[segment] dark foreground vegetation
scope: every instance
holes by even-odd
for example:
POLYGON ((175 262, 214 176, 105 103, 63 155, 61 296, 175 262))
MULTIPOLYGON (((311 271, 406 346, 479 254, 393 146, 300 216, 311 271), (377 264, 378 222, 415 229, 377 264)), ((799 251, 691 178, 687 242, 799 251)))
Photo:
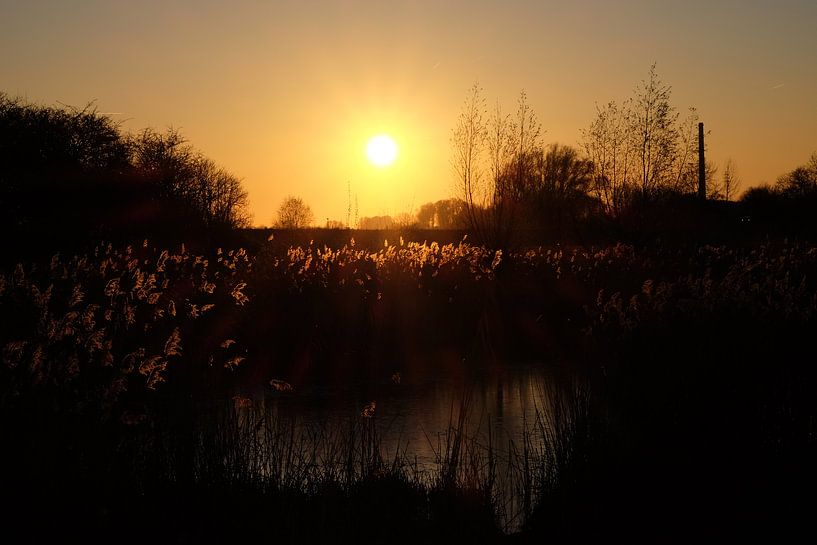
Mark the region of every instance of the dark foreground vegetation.
MULTIPOLYGON (((689 161, 674 161, 677 177, 661 171, 641 185, 565 148, 533 149, 495 165, 488 200, 461 204, 470 215, 469 230, 446 230, 244 230, 246 196, 237 180, 185 144, 177 132, 124 135, 114 123, 93 111, 40 108, 0 95, 0 368, 2 531, 11 543, 47 541, 217 543, 259 538, 286 543, 600 542, 787 541, 810 529, 817 475, 817 385, 812 344, 817 310, 817 254, 812 206, 817 190, 816 160, 781 177, 775 187, 750 190, 740 202, 698 200, 688 195, 689 161), (380 393, 437 373, 460 377, 464 384, 481 373, 522 362, 548 369, 544 397, 519 442, 501 450, 469 432, 469 398, 465 394, 436 446, 433 467, 420 466, 409 449, 386 452, 380 441, 380 393), (353 416, 324 424, 307 423, 287 399, 311 384, 363 384, 353 416), (532 221, 513 226, 508 216, 532 221), (262 384, 263 396, 247 395, 262 384)), ((607 141, 606 122, 619 115, 613 104, 600 112, 589 141, 598 152, 607 141)), ((440 226, 456 203, 427 210, 425 226, 440 226)))
POLYGON ((640 541, 685 542, 706 535, 722 542, 764 536, 774 540, 807 527, 814 504, 809 498, 815 484, 815 375, 810 346, 817 307, 817 251, 808 245, 784 244, 735 249, 708 246, 643 250, 624 245, 593 249, 540 249, 506 255, 474 246, 402 243, 398 240, 377 250, 307 246, 255 252, 220 250, 205 256, 141 246, 127 248, 100 246, 86 257, 55 256, 50 262, 19 266, 0 277, 2 344, 3 489, 8 498, 5 527, 19 539, 34 541, 66 535, 102 542, 118 531, 117 541, 221 542, 266 535, 278 542, 320 542, 330 539, 383 542, 501 541, 511 519, 517 540, 536 542, 640 541), (540 362, 554 370, 548 404, 528 426, 528 439, 505 461, 470 440, 465 427, 467 400, 455 411, 434 471, 419 471, 410 453, 380 454, 376 408, 361 405, 361 415, 342 424, 297 434, 298 415, 266 410, 259 401, 235 394, 243 383, 267 383, 269 403, 312 381, 385 380, 398 371, 406 378, 447 368, 465 376, 487 366, 527 360, 540 362), (511 513, 496 484, 501 470, 512 477, 518 497, 511 513))

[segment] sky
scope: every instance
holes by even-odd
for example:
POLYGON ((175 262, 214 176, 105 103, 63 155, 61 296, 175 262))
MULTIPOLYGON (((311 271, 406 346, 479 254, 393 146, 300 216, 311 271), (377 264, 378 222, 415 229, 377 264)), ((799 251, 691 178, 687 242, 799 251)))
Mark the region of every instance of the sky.
POLYGON ((478 82, 488 99, 510 112, 523 89, 544 128, 543 142, 580 146, 581 132, 594 118, 596 104, 627 98, 656 62, 659 77, 672 87, 672 102, 680 112, 695 106, 708 130, 708 158, 721 167, 731 158, 745 188, 769 181, 805 162, 817 148, 817 4, 814 0, 558 1, 304 1, 192 0, 0 1, 0 91, 41 104, 83 106, 92 100, 98 111, 109 114, 127 130, 179 128, 192 145, 245 182, 255 225, 272 225, 279 203, 288 195, 300 196, 313 208, 318 225, 329 219, 346 222, 348 203, 357 201, 359 216, 412 213, 425 202, 457 196, 449 139, 469 87, 478 82), (399 145, 398 159, 389 167, 377 168, 366 159, 365 147, 370 136, 389 133, 399 145))

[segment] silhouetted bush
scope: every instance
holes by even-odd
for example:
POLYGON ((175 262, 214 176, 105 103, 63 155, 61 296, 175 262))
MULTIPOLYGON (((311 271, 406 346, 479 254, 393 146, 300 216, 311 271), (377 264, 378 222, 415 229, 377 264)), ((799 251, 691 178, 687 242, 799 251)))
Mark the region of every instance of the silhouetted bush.
POLYGON ((60 251, 86 250, 100 239, 137 242, 147 237, 168 241, 206 241, 247 224, 247 197, 239 180, 196 152, 173 129, 163 135, 147 130, 136 136, 125 135, 113 120, 87 105, 84 109, 44 107, 0 94, 0 232, 5 250, 2 260, 12 260, 17 256, 47 256, 60 251))
POLYGON ((757 236, 783 237, 810 240, 817 236, 817 217, 814 212, 817 201, 817 154, 812 154, 807 164, 799 167, 780 177, 774 186, 763 186, 752 188, 746 191, 740 200, 741 212, 745 230, 757 236))

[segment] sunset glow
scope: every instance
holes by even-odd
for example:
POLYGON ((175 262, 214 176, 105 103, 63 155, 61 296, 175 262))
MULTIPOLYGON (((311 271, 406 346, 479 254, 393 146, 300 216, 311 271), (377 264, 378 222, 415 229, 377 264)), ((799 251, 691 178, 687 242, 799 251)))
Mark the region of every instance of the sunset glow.
POLYGON ((517 95, 524 89, 542 124, 544 144, 558 143, 581 148, 581 135, 595 115, 597 105, 626 100, 653 63, 672 90, 672 102, 681 114, 695 106, 710 133, 707 158, 721 169, 731 157, 741 174, 744 189, 771 181, 809 157, 817 141, 817 68, 810 53, 817 50, 817 38, 812 31, 817 3, 787 0, 779 8, 754 2, 737 12, 729 3, 694 1, 685 9, 629 0, 621 4, 596 0, 562 5, 555 11, 546 3, 521 1, 508 6, 491 2, 403 3, 321 2, 306 10, 300 2, 192 3, 72 3, 45 1, 9 3, 0 20, 0 49, 26 53, 0 58, 3 91, 42 104, 82 107, 90 101, 130 131, 176 127, 193 146, 241 179, 248 191, 253 225, 269 225, 286 195, 299 194, 321 220, 346 220, 349 180, 363 216, 402 213, 405 207, 457 196, 451 168, 450 136, 467 90, 476 82, 484 88, 490 110, 498 102, 506 114, 514 111, 517 95), (386 132, 398 143, 397 158, 385 169, 365 152, 370 138, 386 132), (174 37, 167 44, 155 36, 174 37))
POLYGON ((27 0, 4 2, 0 14, 0 214, 0 482, 6 497, 0 540, 5 543, 179 543, 374 544, 693 543, 708 535, 722 542, 791 543, 814 533, 817 481, 817 384, 813 337, 817 324, 817 0, 554 1, 188 0, 27 0))
POLYGON ((372 137, 368 142, 366 148, 366 153, 367 157, 372 164, 378 167, 386 167, 390 165, 396 160, 398 152, 398 147, 394 140, 388 135, 383 134, 372 137))

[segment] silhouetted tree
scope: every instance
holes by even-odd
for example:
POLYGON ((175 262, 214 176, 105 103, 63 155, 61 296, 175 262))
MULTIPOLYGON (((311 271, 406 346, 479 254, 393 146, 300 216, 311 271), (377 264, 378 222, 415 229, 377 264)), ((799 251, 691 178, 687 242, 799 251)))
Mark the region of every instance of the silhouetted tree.
POLYGON ((440 228, 445 229, 462 229, 468 226, 466 207, 464 202, 458 198, 439 200, 435 204, 435 215, 436 213, 435 225, 440 228))
POLYGON ((631 183, 633 164, 633 150, 629 135, 629 128, 632 124, 630 103, 628 99, 620 108, 616 102, 612 101, 602 107, 597 106, 596 116, 588 129, 582 131, 584 149, 587 156, 594 166, 594 181, 593 190, 603 204, 607 212, 614 217, 619 215, 627 200, 628 190, 631 183))
POLYGON ((519 201, 514 189, 526 174, 529 155, 539 144, 541 128, 524 92, 520 93, 515 117, 504 114, 498 104, 486 121, 485 112, 485 102, 481 95, 481 90, 476 84, 469 92, 452 137, 453 153, 453 164, 471 228, 480 241, 496 247, 505 247, 510 241, 516 218, 514 212, 519 201))
POLYGON ((547 229, 553 235, 561 236, 566 234, 569 223, 575 224, 579 221, 598 211, 598 201, 589 195, 593 179, 593 164, 588 160, 580 157, 579 152, 572 147, 553 144, 546 149, 538 148, 526 154, 524 168, 521 175, 517 165, 513 163, 506 168, 507 176, 516 181, 511 181, 519 207, 520 216, 526 227, 547 229))
POLYGON ((205 224, 209 227, 226 227, 230 228, 245 227, 249 225, 248 206, 248 198, 239 179, 217 165, 212 161, 200 156, 197 161, 191 197, 195 207, 202 215, 205 224))
POLYGON ((658 78, 654 65, 652 65, 647 80, 642 81, 635 94, 632 121, 638 184, 642 194, 647 196, 660 187, 666 187, 678 157, 678 148, 679 132, 676 126, 678 115, 674 107, 670 104, 671 88, 658 78))
POLYGON ((366 230, 384 230, 396 228, 396 224, 394 220, 391 216, 386 215, 384 216, 362 217, 359 221, 359 229, 366 230))
POLYGON ((91 104, 81 109, 69 107, 52 108, 28 103, 0 93, 0 227, 3 236, 19 247, 39 247, 44 252, 66 250, 89 241, 153 238, 190 238, 248 224, 247 196, 239 180, 193 150, 175 130, 163 135, 148 130, 135 136, 124 135, 117 124, 108 117, 97 113, 91 104))
POLYGON ((453 155, 452 160, 452 165, 456 174, 460 192, 465 203, 467 216, 471 228, 479 238, 486 238, 482 231, 482 224, 478 210, 486 204, 487 196, 483 186, 484 176, 481 163, 486 139, 485 104, 481 89, 476 83, 469 91, 464 102, 458 121, 451 138, 453 155))
POLYGON ((111 210, 115 203, 128 200, 127 193, 132 188, 123 182, 129 167, 127 142, 121 137, 118 126, 109 118, 98 114, 91 104, 81 109, 46 107, 27 103, 0 93, 0 235, 16 248, 6 247, 6 252, 42 245, 44 251, 53 251, 65 244, 89 237, 106 235, 117 220, 111 210))
POLYGON ((310 226, 313 222, 314 218, 311 208, 300 198, 292 196, 287 196, 278 209, 277 218, 275 225, 280 228, 293 229, 305 228, 310 226))
POLYGON ((633 96, 619 106, 615 101, 597 109, 597 115, 588 129, 582 131, 584 151, 594 166, 594 191, 610 216, 617 217, 636 200, 643 204, 667 192, 693 193, 697 188, 697 165, 696 158, 698 113, 693 107, 682 121, 670 102, 671 88, 660 80, 653 64, 646 79, 635 90, 633 96))
POLYGON ((740 205, 745 217, 750 220, 754 230, 764 235, 789 236, 811 238, 817 237, 817 217, 814 212, 817 207, 817 153, 813 153, 807 163, 779 177, 774 186, 765 186, 750 188, 741 196, 740 205))
POLYGON ((455 198, 426 203, 421 206, 417 214, 418 226, 422 228, 455 229, 462 229, 468 227, 468 220, 466 216, 466 208, 464 203, 461 199, 455 198))
MULTIPOLYGON (((706 159, 704 172, 706 184, 706 197, 710 200, 725 200, 723 184, 723 180, 718 181, 717 177, 718 169, 717 164, 706 159)), ((694 193, 691 191, 678 191, 681 193, 689 195, 694 193)), ((696 171, 695 178, 695 184, 697 188, 698 173, 696 171)))
POLYGON ((103 170, 122 170, 128 166, 128 146, 120 134, 118 125, 108 117, 98 114, 95 107, 90 104, 81 109, 71 107, 59 108, 45 107, 28 103, 0 92, 0 159, 3 165, 2 180, 11 181, 10 171, 15 171, 15 177, 26 172, 38 177, 49 171, 54 172, 82 169, 86 171, 103 170))
POLYGON ((727 160, 722 177, 720 191, 724 199, 728 201, 734 200, 740 187, 741 183, 732 160, 731 158, 727 160))
POLYGON ((436 223, 437 217, 436 204, 430 202, 422 205, 417 212, 417 222, 419 227, 424 228, 430 228, 439 227, 436 223))
POLYGON ((397 227, 403 229, 411 228, 415 228, 418 226, 416 217, 408 212, 402 212, 397 214, 394 218, 394 222, 397 227))
POLYGON ((817 152, 814 152, 807 163, 778 178, 775 187, 778 192, 787 197, 794 197, 792 198, 811 196, 817 195, 817 152))
POLYGON ((249 224, 247 195, 238 179, 193 149, 177 130, 171 129, 163 134, 147 129, 131 139, 132 162, 142 177, 155 188, 160 198, 178 203, 184 218, 209 229, 244 227, 249 224))
MULTIPOLYGON (((673 161, 674 169, 667 181, 661 189, 683 194, 697 194, 699 181, 698 158, 698 124, 700 120, 696 108, 689 108, 687 116, 680 123, 678 129, 678 141, 676 155, 673 161)), ((707 165, 707 189, 715 188, 714 177, 715 167, 707 165)))

